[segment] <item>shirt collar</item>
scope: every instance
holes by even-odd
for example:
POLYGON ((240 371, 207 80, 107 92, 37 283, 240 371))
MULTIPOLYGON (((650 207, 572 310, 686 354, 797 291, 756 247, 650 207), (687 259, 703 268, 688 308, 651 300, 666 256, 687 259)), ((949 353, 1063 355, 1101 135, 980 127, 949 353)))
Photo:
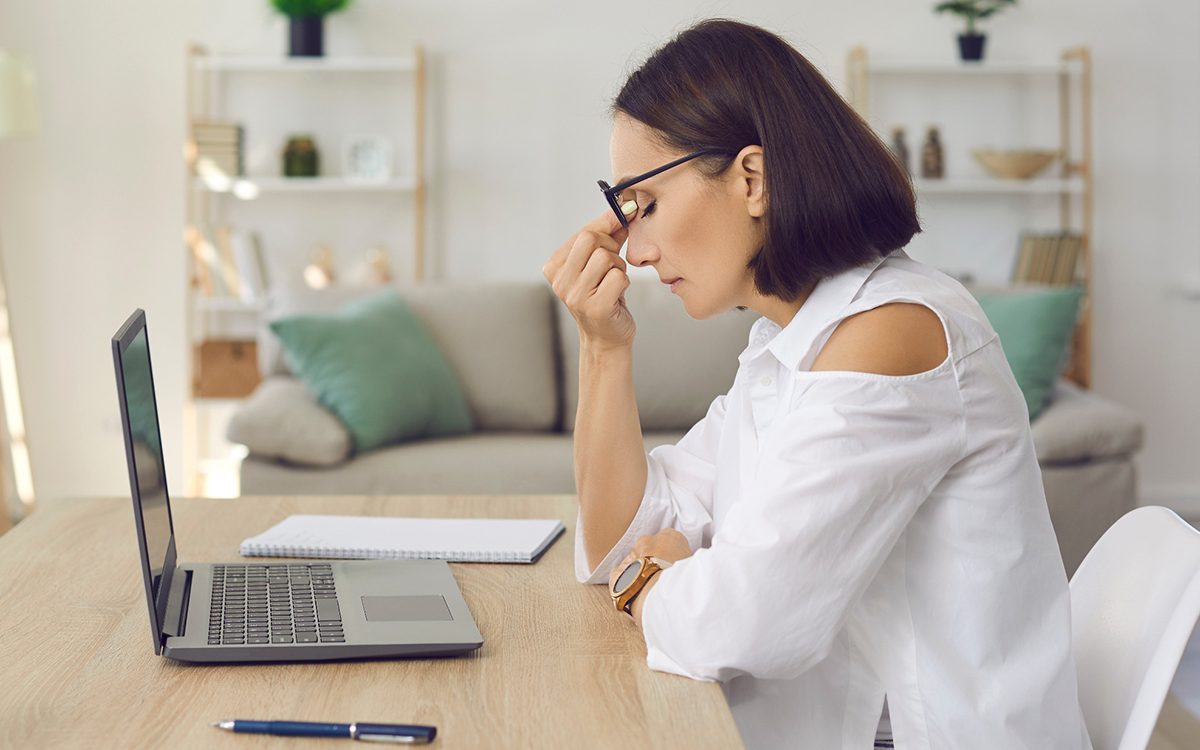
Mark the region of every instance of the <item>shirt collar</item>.
POLYGON ((837 275, 820 280, 800 309, 785 328, 765 318, 758 320, 751 331, 749 346, 738 358, 743 365, 758 356, 765 350, 770 352, 786 367, 795 371, 820 334, 835 320, 840 312, 852 302, 867 279, 889 256, 884 256, 837 275))

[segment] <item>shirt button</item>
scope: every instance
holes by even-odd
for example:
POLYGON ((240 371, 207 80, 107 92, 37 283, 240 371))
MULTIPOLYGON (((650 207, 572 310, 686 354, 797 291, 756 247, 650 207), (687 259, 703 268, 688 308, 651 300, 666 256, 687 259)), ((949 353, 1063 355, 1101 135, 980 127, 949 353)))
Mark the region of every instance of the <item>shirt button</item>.
POLYGON ((764 374, 760 381, 763 386, 769 386, 772 381, 770 377, 764 374))

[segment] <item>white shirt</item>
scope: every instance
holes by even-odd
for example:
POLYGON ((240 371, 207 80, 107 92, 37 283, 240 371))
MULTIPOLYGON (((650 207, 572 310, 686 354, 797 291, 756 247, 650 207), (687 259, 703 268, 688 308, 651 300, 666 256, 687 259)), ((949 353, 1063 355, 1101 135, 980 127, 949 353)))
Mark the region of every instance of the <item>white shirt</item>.
POLYGON ((1069 590, 1046 503, 1025 404, 996 336, 975 300, 956 282, 897 251, 885 259, 820 282, 786 329, 764 318, 754 325, 733 386, 679 442, 649 452, 646 494, 628 531, 595 571, 589 571, 581 536, 576 541, 577 576, 583 582, 604 583, 638 538, 673 526, 696 552, 659 575, 643 606, 643 626, 651 669, 721 683, 748 748, 871 748, 886 694, 896 748, 950 750, 978 748, 1084 750, 1091 747, 1082 718, 1071 651, 1069 590), (950 354, 939 367, 917 375, 899 377, 809 369, 836 325, 847 317, 894 301, 922 304, 942 320, 950 354))

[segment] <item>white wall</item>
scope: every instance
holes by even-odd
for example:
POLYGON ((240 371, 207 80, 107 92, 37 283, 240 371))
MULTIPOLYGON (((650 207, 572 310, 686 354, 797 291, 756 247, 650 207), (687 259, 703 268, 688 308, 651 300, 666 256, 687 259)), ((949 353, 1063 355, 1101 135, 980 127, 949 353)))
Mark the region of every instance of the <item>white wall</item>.
MULTIPOLYGON (((182 170, 184 48, 193 39, 221 52, 282 51, 285 25, 266 10, 267 0, 183 1, 0 0, 0 47, 32 54, 41 77, 43 132, 36 142, 0 144, 0 238, 9 275, 36 484, 43 497, 127 492, 107 340, 135 305, 147 308, 150 318, 167 450, 174 451, 174 486, 179 487, 183 342, 182 170)), ((434 275, 446 278, 538 278, 543 260, 566 236, 604 209, 594 181, 609 176, 605 109, 623 74, 672 32, 703 16, 727 15, 759 23, 786 35, 841 87, 845 50, 865 42, 873 53, 951 55, 956 23, 931 14, 932 0, 688 2, 669 0, 643 4, 429 0, 357 0, 352 10, 329 20, 327 46, 329 54, 389 54, 423 42, 431 58, 434 187, 430 212, 434 275)), ((1147 421, 1148 441, 1140 462, 1147 495, 1200 504, 1200 377, 1200 301, 1184 299, 1181 279, 1200 279, 1200 8, 1193 0, 1168 0, 1150 10, 1132 0, 1067 0, 1025 4, 989 22, 989 57, 1048 59, 1064 46, 1089 44, 1095 60, 1096 238, 1095 383, 1097 390, 1135 408, 1147 421)))

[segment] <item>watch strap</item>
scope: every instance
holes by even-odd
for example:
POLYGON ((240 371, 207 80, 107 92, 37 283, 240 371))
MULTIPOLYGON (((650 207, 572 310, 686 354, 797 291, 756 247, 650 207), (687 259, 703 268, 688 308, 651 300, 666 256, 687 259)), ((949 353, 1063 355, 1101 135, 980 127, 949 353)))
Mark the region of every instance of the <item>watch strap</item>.
POLYGON ((671 567, 671 563, 654 557, 642 556, 635 561, 642 564, 636 577, 626 588, 619 592, 612 591, 611 593, 616 609, 630 614, 631 603, 654 576, 662 570, 671 567))
POLYGON ((632 616, 632 605, 634 601, 642 592, 653 578, 663 571, 656 566, 640 583, 632 593, 625 601, 622 611, 632 616))

